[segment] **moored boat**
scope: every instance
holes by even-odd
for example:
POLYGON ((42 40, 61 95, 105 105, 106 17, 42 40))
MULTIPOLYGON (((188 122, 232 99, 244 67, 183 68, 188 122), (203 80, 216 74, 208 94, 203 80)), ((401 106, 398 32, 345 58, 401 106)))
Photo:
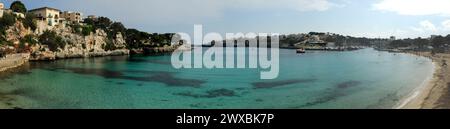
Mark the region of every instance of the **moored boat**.
POLYGON ((299 53, 306 53, 305 49, 301 48, 299 49, 297 49, 296 52, 299 53))

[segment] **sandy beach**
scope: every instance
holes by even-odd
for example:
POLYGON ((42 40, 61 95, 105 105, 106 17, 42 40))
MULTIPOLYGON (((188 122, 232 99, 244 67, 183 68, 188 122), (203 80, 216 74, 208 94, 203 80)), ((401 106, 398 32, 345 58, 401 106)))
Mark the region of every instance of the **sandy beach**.
POLYGON ((408 53, 429 58, 432 59, 435 66, 435 71, 433 76, 424 87, 420 87, 416 93, 413 93, 411 100, 407 102, 404 106, 398 107, 405 109, 446 109, 450 108, 450 103, 448 103, 450 96, 448 89, 450 85, 450 67, 443 65, 445 61, 450 61, 450 54, 438 54, 432 55, 431 52, 406 52, 408 53))

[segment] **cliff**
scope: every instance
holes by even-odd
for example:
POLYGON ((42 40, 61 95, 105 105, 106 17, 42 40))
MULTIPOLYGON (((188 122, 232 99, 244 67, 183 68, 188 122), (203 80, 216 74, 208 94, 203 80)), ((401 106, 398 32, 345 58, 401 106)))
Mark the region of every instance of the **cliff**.
POLYGON ((6 31, 5 39, 14 44, 14 46, 23 46, 19 44, 23 44, 28 48, 26 49, 30 54, 30 60, 34 61, 41 60, 52 60, 70 58, 79 58, 92 57, 103 56, 124 55, 128 55, 129 51, 126 47, 126 43, 124 38, 120 32, 114 36, 109 36, 103 29, 98 29, 88 35, 85 35, 77 33, 75 31, 72 27, 64 25, 58 26, 48 26, 44 23, 38 23, 38 28, 34 31, 27 29, 21 22, 17 21, 13 26, 9 27, 6 31), (54 50, 50 49, 49 45, 41 42, 40 41, 45 31, 54 32, 59 39, 58 41, 60 45, 54 50), (35 41, 37 43, 31 43, 35 41), (111 46, 108 49, 107 46, 111 46))

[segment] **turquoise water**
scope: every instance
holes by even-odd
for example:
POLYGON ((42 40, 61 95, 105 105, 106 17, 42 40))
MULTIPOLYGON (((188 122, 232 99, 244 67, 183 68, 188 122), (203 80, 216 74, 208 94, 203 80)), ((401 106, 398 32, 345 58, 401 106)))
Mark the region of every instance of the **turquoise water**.
POLYGON ((169 109, 188 108, 226 109, 233 108, 258 109, 314 108, 391 108, 397 104, 423 83, 433 72, 432 62, 428 59, 405 54, 395 54, 368 49, 346 52, 311 52, 304 54, 296 54, 294 50, 280 49, 280 73, 278 78, 273 80, 259 80, 260 71, 256 69, 174 69, 171 64, 169 55, 165 56, 133 57, 113 57, 63 60, 52 62, 32 62, 17 72, 0 77, 0 93, 11 95, 14 99, 4 100, 19 105, 24 108, 132 108, 169 109))

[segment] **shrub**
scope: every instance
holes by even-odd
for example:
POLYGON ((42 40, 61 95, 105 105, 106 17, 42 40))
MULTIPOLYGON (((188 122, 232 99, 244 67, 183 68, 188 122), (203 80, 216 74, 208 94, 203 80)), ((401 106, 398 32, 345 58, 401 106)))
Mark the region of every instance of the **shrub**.
POLYGON ((37 27, 35 19, 34 20, 35 15, 31 13, 27 13, 25 19, 24 18, 22 22, 23 24, 26 28, 29 28, 34 31, 35 29, 36 31, 37 27))
POLYGON ((28 45, 34 45, 38 43, 38 41, 36 40, 34 35, 28 34, 30 35, 23 36, 25 37, 21 39, 21 42, 28 43, 30 44, 28 45))
POLYGON ((94 32, 94 27, 93 29, 92 25, 86 25, 82 27, 82 32, 81 32, 83 36, 86 36, 91 34, 91 32, 94 32))
POLYGON ((3 17, 1 18, 0 19, 0 32, 3 36, 4 35, 7 33, 5 32, 6 30, 9 26, 13 26, 14 25, 16 21, 16 17, 13 15, 9 13, 4 13, 3 17))
POLYGON ((73 32, 77 34, 81 34, 82 28, 83 27, 79 24, 73 24, 69 26, 72 28, 73 32))
POLYGON ((107 39, 106 42, 106 43, 103 47, 102 45, 103 49, 107 50, 107 51, 116 49, 115 45, 114 45, 112 40, 111 39, 107 39))
POLYGON ((105 17, 99 17, 95 23, 94 27, 97 29, 100 29, 107 30, 108 28, 112 23, 112 22, 109 18, 105 17))
POLYGON ((92 25, 83 25, 77 24, 74 24, 70 25, 73 30, 74 33, 84 36, 90 35, 91 32, 94 32, 94 29, 92 25))
POLYGON ((40 36, 39 37, 39 42, 40 42, 45 45, 49 45, 48 46, 51 51, 57 51, 58 47, 59 48, 65 47, 66 43, 63 41, 62 37, 57 35, 56 32, 48 30, 47 30, 40 36))
POLYGON ((122 23, 120 22, 115 22, 111 24, 110 29, 110 35, 113 36, 114 36, 118 33, 123 33, 121 34, 125 33, 126 29, 122 23))

